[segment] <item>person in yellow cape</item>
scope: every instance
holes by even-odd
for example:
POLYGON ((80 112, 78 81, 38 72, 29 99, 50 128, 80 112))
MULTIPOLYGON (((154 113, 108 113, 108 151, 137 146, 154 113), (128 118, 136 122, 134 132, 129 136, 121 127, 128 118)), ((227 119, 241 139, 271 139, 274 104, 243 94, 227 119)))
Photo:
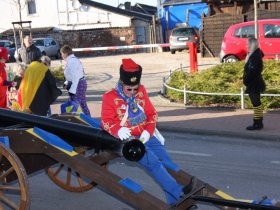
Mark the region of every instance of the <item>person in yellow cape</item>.
POLYGON ((28 67, 25 72, 18 91, 17 100, 17 104, 13 104, 14 109, 20 111, 31 113, 39 115, 47 115, 50 108, 50 104, 54 102, 58 96, 62 94, 61 90, 56 87, 56 81, 54 77, 51 73, 49 69, 51 62, 50 58, 46 56, 41 57, 41 62, 35 61, 31 63, 28 67))

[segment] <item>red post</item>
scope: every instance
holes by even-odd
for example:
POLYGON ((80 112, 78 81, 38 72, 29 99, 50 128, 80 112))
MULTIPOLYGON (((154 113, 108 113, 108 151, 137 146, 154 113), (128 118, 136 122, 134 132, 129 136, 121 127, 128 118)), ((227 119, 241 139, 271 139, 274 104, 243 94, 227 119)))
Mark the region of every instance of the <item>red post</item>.
POLYGON ((192 42, 188 42, 187 44, 189 48, 190 60, 190 73, 196 73, 198 70, 197 55, 197 47, 196 43, 192 42))

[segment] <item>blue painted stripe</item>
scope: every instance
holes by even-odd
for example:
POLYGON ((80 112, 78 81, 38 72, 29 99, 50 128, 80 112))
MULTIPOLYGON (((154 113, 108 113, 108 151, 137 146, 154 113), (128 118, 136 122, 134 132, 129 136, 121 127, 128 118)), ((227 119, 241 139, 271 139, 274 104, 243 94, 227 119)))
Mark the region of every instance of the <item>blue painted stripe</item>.
POLYGON ((73 147, 67 143, 59 137, 53 134, 41 129, 37 127, 34 127, 33 129, 34 133, 35 133, 42 138, 47 142, 50 144, 65 150, 69 152, 71 152, 73 151, 73 147))
POLYGON ((2 142, 6 147, 10 148, 9 137, 7 136, 0 136, 0 142, 2 142))
POLYGON ((92 127, 97 128, 101 128, 100 125, 100 121, 90 117, 90 116, 83 114, 85 113, 80 113, 80 118, 92 126, 92 127))
POLYGON ((132 191, 136 193, 138 193, 142 191, 143 191, 143 187, 137 183, 132 180, 128 178, 124 178, 126 179, 121 179, 123 180, 119 181, 119 183, 132 191))

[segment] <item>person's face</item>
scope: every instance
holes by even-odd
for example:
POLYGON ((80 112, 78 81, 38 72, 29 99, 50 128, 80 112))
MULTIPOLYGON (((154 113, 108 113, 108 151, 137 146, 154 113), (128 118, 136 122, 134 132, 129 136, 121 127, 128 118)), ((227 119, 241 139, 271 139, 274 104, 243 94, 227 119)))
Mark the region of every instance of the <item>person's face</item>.
POLYGON ((26 47, 27 47, 31 46, 32 42, 32 38, 29 36, 24 38, 24 43, 26 47))
POLYGON ((52 66, 51 65, 51 62, 47 61, 43 63, 48 67, 52 66))
POLYGON ((128 85, 123 85, 123 90, 124 94, 128 97, 132 97, 133 96, 138 92, 139 86, 139 85, 130 86, 128 85))
POLYGON ((63 60, 67 60, 66 59, 68 56, 68 54, 61 52, 61 57, 62 55, 63 60))

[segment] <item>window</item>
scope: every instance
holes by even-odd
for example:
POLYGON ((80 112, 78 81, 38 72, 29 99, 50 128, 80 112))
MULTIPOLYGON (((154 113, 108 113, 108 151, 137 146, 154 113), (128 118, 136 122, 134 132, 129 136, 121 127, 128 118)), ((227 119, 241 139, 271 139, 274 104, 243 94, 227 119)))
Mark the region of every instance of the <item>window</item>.
POLYGON ((234 36, 240 38, 251 38, 255 37, 255 29, 254 25, 250 25, 252 26, 246 26, 238 28, 234 31, 234 36))
POLYGON ((47 47, 51 46, 51 39, 46 39, 45 42, 45 46, 47 47))
POLYGON ((43 39, 39 39, 37 40, 33 40, 33 44, 36 46, 44 46, 44 40, 43 39))
POLYGON ((51 40, 51 45, 56 45, 56 42, 53 40, 51 40))
POLYGON ((178 29, 175 29, 172 35, 175 36, 183 36, 194 35, 195 33, 193 28, 182 28, 178 29))
POLYGON ((264 26, 264 30, 265 38, 280 38, 280 25, 272 24, 265 24, 264 26))
POLYGON ((27 3, 28 15, 31 15, 36 14, 36 4, 35 0, 27 0, 27 3))

